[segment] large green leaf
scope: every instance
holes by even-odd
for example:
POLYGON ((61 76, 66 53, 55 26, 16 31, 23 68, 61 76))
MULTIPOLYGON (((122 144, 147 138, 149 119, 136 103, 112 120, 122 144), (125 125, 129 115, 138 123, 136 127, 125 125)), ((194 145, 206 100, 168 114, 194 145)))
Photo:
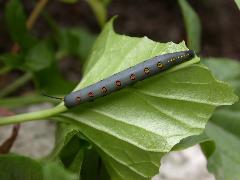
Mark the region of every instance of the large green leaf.
MULTIPOLYGON (((218 109, 213 115, 207 126, 205 133, 215 142, 216 146, 214 153, 207 155, 208 159, 208 169, 215 174, 216 178, 220 180, 226 180, 224 179, 233 180, 238 179, 240 176, 239 168, 240 170, 240 157, 239 153, 240 145, 240 101, 232 106, 218 109)), ((211 69, 215 76, 222 80, 229 82, 234 88, 237 94, 240 96, 240 64, 236 61, 230 59, 224 58, 210 58, 204 60, 204 63, 211 69)), ((212 147, 206 147, 206 143, 201 145, 204 150, 211 151, 212 147)))
MULTIPOLYGON (((132 87, 126 88, 111 95, 106 97, 97 99, 95 102, 85 104, 67 113, 61 115, 55 118, 59 120, 67 121, 73 123, 79 130, 94 146, 101 156, 112 179, 149 179, 158 172, 160 164, 160 158, 182 139, 189 136, 200 134, 203 130, 208 120, 216 106, 233 104, 232 103, 237 100, 231 89, 225 84, 215 80, 208 69, 201 65, 190 65, 199 61, 197 57, 192 60, 176 67, 166 73, 153 77, 138 83, 132 87)), ((144 60, 157 55, 170 52, 174 52, 187 49, 184 43, 177 44, 171 43, 158 43, 146 38, 135 38, 116 34, 113 29, 111 20, 96 41, 91 54, 87 62, 85 63, 83 79, 76 89, 80 89, 122 70, 134 65, 144 60)))
POLYGON ((189 48, 194 50, 197 52, 199 52, 201 47, 201 23, 199 18, 197 14, 187 1, 188 0, 178 0, 179 5, 180 5, 183 16, 184 17, 185 27, 187 31, 187 35, 188 43, 189 48))
POLYGON ((15 155, 9 154, 11 155, 0 155, 0 179, 3 180, 51 180, 55 179, 62 180, 78 180, 77 176, 65 170, 60 166, 56 165, 55 163, 51 163, 39 162, 34 160, 27 157, 15 155))

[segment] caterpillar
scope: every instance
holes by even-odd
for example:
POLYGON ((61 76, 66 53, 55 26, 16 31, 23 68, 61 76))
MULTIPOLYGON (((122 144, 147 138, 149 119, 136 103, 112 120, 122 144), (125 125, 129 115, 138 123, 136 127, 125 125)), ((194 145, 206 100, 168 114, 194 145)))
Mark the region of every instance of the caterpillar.
POLYGON ((172 53, 165 54, 154 57, 144 61, 138 64, 120 72, 98 82, 82 89, 77 91, 72 92, 64 97, 64 103, 67 108, 71 108, 83 103, 87 102, 92 101, 97 98, 100 97, 111 94, 112 93, 123 88, 136 83, 137 82, 145 79, 169 69, 172 67, 192 59, 195 55, 193 50, 188 50, 187 51, 183 51, 172 53))

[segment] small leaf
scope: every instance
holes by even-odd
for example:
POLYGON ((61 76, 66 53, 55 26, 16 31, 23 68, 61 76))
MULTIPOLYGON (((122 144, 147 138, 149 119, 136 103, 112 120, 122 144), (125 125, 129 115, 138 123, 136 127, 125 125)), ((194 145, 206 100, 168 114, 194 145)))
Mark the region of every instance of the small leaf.
MULTIPOLYGON (((93 145, 96 149, 101 157, 107 169, 111 179, 149 179, 157 173, 159 169, 161 157, 172 149, 174 145, 184 138, 202 133, 208 120, 216 107, 222 105, 231 105, 237 98, 230 87, 225 84, 214 79, 209 70, 205 67, 201 65, 190 65, 199 61, 199 57, 196 57, 188 62, 180 65, 168 72, 158 75, 137 83, 137 84, 90 103, 83 104, 77 108, 54 118, 56 119, 71 122, 93 145)), ((154 56, 167 53, 180 51, 187 49, 184 43, 176 44, 171 42, 167 43, 158 43, 146 38, 137 38, 120 35, 115 33, 112 26, 113 19, 105 27, 93 46, 92 52, 85 64, 83 78, 75 90, 78 90, 103 79, 154 56)))
POLYGON ((32 47, 23 53, 14 54, 8 53, 0 55, 0 60, 1 60, 7 65, 13 68, 19 69, 27 71, 39 71, 50 66, 54 60, 54 53, 49 43, 44 41, 40 41, 32 47))
POLYGON ((43 176, 41 170, 42 169, 40 165, 32 159, 25 157, 13 155, 0 155, 0 170, 1 168, 0 175, 0 179, 5 180, 21 180, 19 179, 26 180, 42 180, 43 178, 43 176))
POLYGON ((84 151, 89 147, 89 143, 85 140, 84 139, 80 133, 77 128, 71 125, 62 123, 59 123, 57 127, 56 136, 56 140, 55 147, 51 154, 49 155, 48 159, 59 161, 63 164, 65 168, 74 173, 80 175, 81 170, 84 158, 84 151))
POLYGON ((59 180, 79 180, 79 178, 77 174, 69 173, 71 172, 67 171, 60 166, 59 166, 54 163, 45 163, 43 166, 43 173, 44 177, 43 180, 56 180, 54 179, 59 180))
POLYGON ((7 53, 0 55, 0 60, 4 62, 4 63, 10 67, 20 69, 24 63, 24 57, 22 53, 14 54, 10 53, 7 53))
POLYGON ((5 15, 8 31, 9 29, 10 35, 13 41, 19 43, 20 46, 25 50, 31 47, 35 41, 35 40, 31 34, 28 31, 26 27, 26 16, 21 3, 19 0, 11 0, 7 3, 5 11, 5 15))
POLYGON ((78 178, 77 176, 67 171, 61 167, 54 163, 39 162, 34 160, 27 157, 10 154, 8 155, 0 155, 0 179, 3 180, 51 180, 55 179, 60 180, 77 180, 78 178))
POLYGON ((26 16, 21 3, 19 0, 11 0, 7 3, 6 8, 6 10, 5 15, 6 13, 6 18, 7 24, 11 32, 12 38, 16 40, 21 38, 20 37, 21 35, 26 33, 26 16))
POLYGON ((38 71, 48 67, 50 67, 50 66, 54 60, 54 56, 53 51, 47 42, 46 42, 43 41, 38 43, 29 50, 25 57, 25 61, 24 68, 27 70, 34 71, 38 71))
POLYGON ((179 5, 180 5, 183 16, 184 17, 185 27, 187 31, 187 35, 188 43, 189 48, 194 50, 197 52, 199 52, 201 47, 201 23, 199 18, 197 14, 187 1, 188 0, 178 0, 179 5))
POLYGON ((77 57, 82 59, 80 60, 85 60, 89 54, 93 44, 96 38, 96 36, 92 34, 87 31, 80 28, 75 28, 59 28, 59 34, 57 38, 59 47, 58 54, 60 57, 71 55, 77 57))

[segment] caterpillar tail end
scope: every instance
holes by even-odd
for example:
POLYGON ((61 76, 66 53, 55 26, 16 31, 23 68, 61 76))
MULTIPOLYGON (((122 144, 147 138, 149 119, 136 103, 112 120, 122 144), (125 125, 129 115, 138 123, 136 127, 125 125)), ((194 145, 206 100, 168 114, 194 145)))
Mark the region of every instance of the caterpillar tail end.
POLYGON ((194 50, 188 50, 187 52, 191 58, 194 58, 196 54, 195 54, 194 50))

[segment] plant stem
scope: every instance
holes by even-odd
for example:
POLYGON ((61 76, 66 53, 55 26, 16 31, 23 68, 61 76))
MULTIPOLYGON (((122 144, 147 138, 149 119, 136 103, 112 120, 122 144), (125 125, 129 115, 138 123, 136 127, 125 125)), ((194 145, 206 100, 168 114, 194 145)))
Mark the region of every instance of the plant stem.
POLYGON ((51 98, 47 98, 43 96, 35 95, 29 95, 27 96, 15 97, 5 98, 0 100, 0 107, 14 108, 16 107, 29 105, 39 103, 43 103, 48 102, 53 103, 57 103, 57 101, 56 100, 51 98))
POLYGON ((28 19, 26 25, 29 30, 31 29, 36 21, 36 20, 43 9, 46 5, 48 1, 49 0, 39 0, 37 4, 31 13, 31 14, 28 19))
MULTIPOLYGON (((26 23, 26 27, 30 30, 31 30, 36 21, 36 20, 41 12, 45 6, 47 4, 48 0, 39 0, 31 13, 26 23)), ((14 54, 18 53, 20 49, 19 45, 16 43, 14 43, 11 49, 11 52, 14 54)))
MULTIPOLYGON (((30 30, 31 30, 39 15, 45 6, 47 4, 48 0, 39 0, 30 15, 26 23, 27 28, 30 30)), ((32 78, 32 75, 28 73, 22 77, 17 80, 14 84, 12 84, 6 88, 0 93, 0 97, 1 97, 5 96, 24 84, 32 78)), ((20 48, 18 44, 16 43, 14 43, 11 49, 11 53, 15 54, 19 52, 20 48)))
POLYGON ((1 69, 0 70, 0 75, 5 74, 11 70, 12 69, 8 66, 6 66, 1 69))
POLYGON ((19 123, 30 121, 36 120, 40 120, 48 118, 52 116, 63 112, 67 110, 67 109, 64 105, 60 105, 53 108, 40 111, 27 113, 11 116, 5 117, 1 117, 0 120, 0 126, 3 125, 5 125, 19 123))
POLYGON ((104 25, 106 21, 106 8, 102 2, 97 0, 87 0, 87 1, 92 9, 94 13, 101 28, 103 28, 104 25))
POLYGON ((25 74, 14 82, 8 86, 0 92, 0 97, 3 97, 11 93, 24 84, 29 81, 32 77, 32 73, 27 73, 25 74))

